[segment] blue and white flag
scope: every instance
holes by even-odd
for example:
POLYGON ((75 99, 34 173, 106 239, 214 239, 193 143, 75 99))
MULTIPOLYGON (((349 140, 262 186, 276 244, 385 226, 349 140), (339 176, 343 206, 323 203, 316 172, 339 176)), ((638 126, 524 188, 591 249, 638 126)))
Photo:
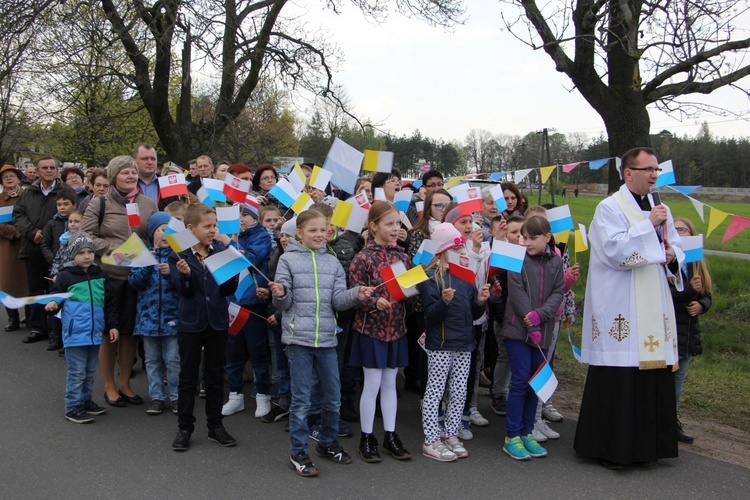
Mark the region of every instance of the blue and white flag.
POLYGON ((667 161, 660 163, 659 166, 662 170, 659 174, 656 181, 655 185, 658 187, 664 186, 676 183, 676 180, 673 168, 672 160, 667 160, 667 161))
POLYGON ((223 251, 214 254, 205 259, 204 263, 211 273, 217 283, 220 285, 239 274, 252 265, 236 248, 230 246, 223 251))
POLYGON ((269 194, 275 198, 286 207, 290 208, 298 198, 300 191, 297 191, 291 183, 286 179, 280 179, 273 187, 270 191, 269 194))
POLYGON ((551 233, 555 234, 574 229, 574 225, 570 210, 569 205, 564 205, 559 207, 547 210, 546 215, 551 227, 551 233))
POLYGON ((235 234, 240 232, 240 204, 224 207, 216 207, 216 212, 218 227, 218 232, 221 234, 230 235, 235 234))
POLYGON ((519 273, 521 272, 526 251, 526 247, 499 240, 494 240, 492 246, 489 264, 492 267, 500 268, 519 273))
POLYGON ((401 212, 407 212, 412 198, 413 194, 410 190, 403 190, 395 193, 393 203, 396 208, 401 212))
POLYGON ((0 223, 11 223, 12 221, 13 205, 9 206, 0 208, 0 223))
POLYGON ((347 144, 339 138, 335 138, 323 165, 323 169, 331 172, 332 174, 330 182, 345 192, 350 193, 354 193, 356 184, 362 165, 364 154, 347 144))
POLYGON ((529 379, 529 384, 542 402, 547 402, 555 391, 558 385, 558 381, 547 361, 545 360, 540 366, 534 375, 529 379))
POLYGON ((582 358, 581 349, 578 347, 574 345, 571 333, 572 332, 568 331, 568 336, 569 342, 572 348, 574 358, 580 363, 582 363, 582 358))
POLYGON ((685 263, 697 262, 702 260, 704 256, 703 247, 703 234, 693 236, 689 236, 681 237, 682 249, 685 255, 685 263))
POLYGON ((501 185, 496 185, 490 189, 490 193, 494 200, 497 207, 498 212, 501 213, 507 209, 507 203, 504 197, 504 193, 501 185))
POLYGON ((439 247, 439 243, 433 240, 425 239, 420 246, 417 251, 412 260, 414 265, 420 265, 427 266, 431 262, 434 257, 436 252, 439 247))
POLYGON ((16 298, 4 292, 0 291, 0 302, 6 307, 10 309, 19 309, 24 307, 27 305, 36 304, 45 305, 50 302, 53 301, 60 303, 74 294, 70 293, 60 293, 16 298))

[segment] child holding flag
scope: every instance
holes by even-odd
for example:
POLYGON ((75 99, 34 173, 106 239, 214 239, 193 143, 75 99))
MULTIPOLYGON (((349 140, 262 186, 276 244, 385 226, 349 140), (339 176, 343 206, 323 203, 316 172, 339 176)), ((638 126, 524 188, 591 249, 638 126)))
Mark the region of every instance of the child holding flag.
MULTIPOLYGON (((684 264, 681 269, 683 282, 689 283, 689 286, 685 286, 683 291, 678 291, 672 279, 670 282, 670 288, 675 308, 675 317, 677 329, 679 368, 675 373, 675 386, 677 407, 678 411, 682 388, 690 360, 693 356, 703 354, 698 316, 706 312, 712 306, 712 281, 704 258, 700 260, 684 264)), ((684 239, 688 237, 696 237, 696 231, 691 220, 677 217, 674 221, 675 228, 683 240, 683 249, 685 249, 684 239)), ((694 442, 694 437, 684 432, 682 425, 678 419, 678 442, 690 443, 694 442)), ((693 259, 687 258, 688 262, 693 259)))
POLYGON ((405 303, 392 296, 389 285, 399 286, 395 279, 388 283, 381 272, 395 263, 401 263, 405 269, 412 266, 403 248, 396 244, 401 226, 399 211, 390 202, 382 201, 373 205, 368 214, 368 228, 370 237, 365 248, 354 257, 350 269, 350 281, 351 285, 376 286, 372 296, 358 304, 352 330, 353 335, 350 365, 363 367, 364 373, 363 389, 360 401, 360 414, 361 436, 358 452, 363 460, 370 463, 379 462, 378 442, 373 433, 377 397, 379 392, 385 433, 382 448, 398 460, 410 459, 411 455, 404 447, 395 431, 397 408, 396 380, 398 369, 408 365, 408 344, 405 321, 405 303))
POLYGON ((289 241, 286 250, 279 260, 274 282, 269 283, 274 305, 282 312, 282 341, 286 344, 291 376, 292 400, 290 410, 291 465, 301 477, 317 476, 318 472, 307 452, 309 431, 307 422, 312 386, 313 371, 317 374, 323 392, 320 441, 315 448, 318 454, 340 464, 351 464, 351 458, 337 441, 340 399, 340 386, 336 347, 336 326, 334 310, 344 310, 355 306, 359 300, 369 297, 374 289, 367 287, 356 287, 347 290, 344 271, 337 259, 325 249, 328 222, 318 211, 306 210, 297 217, 296 238, 289 241))
POLYGON ((214 242, 217 232, 217 219, 214 209, 202 204, 191 204, 185 209, 184 220, 186 228, 194 234, 198 241, 193 247, 178 253, 172 252, 169 257, 170 277, 180 294, 178 323, 177 328, 180 359, 180 373, 178 391, 178 431, 171 448, 176 451, 188 451, 194 427, 195 418, 193 414, 196 391, 199 383, 199 371, 202 351, 204 355, 204 381, 206 389, 206 413, 209 439, 225 447, 237 445, 235 439, 227 432, 222 424, 222 403, 229 319, 226 297, 235 293, 237 286, 237 275, 219 285, 206 267, 205 259, 225 248, 214 242))
POLYGON ((429 280, 419 284, 420 295, 422 299, 427 326, 425 344, 428 357, 428 372, 427 385, 422 406, 422 419, 425 436, 422 452, 424 456, 440 461, 448 462, 469 456, 458 436, 467 390, 467 384, 471 363, 471 353, 475 348, 473 322, 485 313, 485 304, 489 296, 489 285, 484 283, 478 292, 474 284, 448 274, 450 252, 465 254, 464 239, 456 228, 450 223, 442 223, 434 228, 431 239, 439 243, 435 255, 428 268, 429 280), (445 423, 445 441, 441 441, 438 423, 438 407, 445 391, 446 381, 450 377, 450 394, 445 423), (434 271, 429 268, 438 265, 434 271))
POLYGON ((163 234, 171 217, 168 213, 159 211, 150 217, 148 229, 148 235, 153 245, 150 249, 159 265, 155 266, 135 267, 131 269, 128 280, 131 287, 138 291, 137 306, 137 315, 133 334, 142 337, 145 354, 145 362, 149 388, 149 395, 151 400, 146 409, 148 415, 154 416, 162 413, 165 399, 163 377, 165 371, 172 412, 176 414, 178 409, 178 388, 180 369, 180 361, 177 334, 178 309, 180 296, 169 277, 170 271, 168 261, 171 250, 163 234))
POLYGON ((538 399, 528 381, 545 360, 547 349, 551 343, 556 313, 563 300, 565 282, 562 260, 555 252, 555 245, 549 223, 545 217, 536 215, 525 220, 522 229, 526 252, 521 273, 508 271, 508 301, 503 325, 502 336, 511 366, 511 382, 507 405, 506 427, 507 435, 503 449, 511 458, 518 460, 528 460, 532 457, 545 457, 547 452, 532 435, 538 399))
POLYGON ((238 287, 238 304, 246 309, 251 313, 238 335, 230 335, 227 344, 227 376, 230 391, 227 402, 222 409, 222 415, 229 416, 244 409, 243 378, 244 367, 248 357, 252 364, 254 375, 254 383, 257 390, 255 418, 260 418, 271 412, 270 378, 267 339, 267 324, 268 308, 265 300, 259 296, 259 289, 267 287, 268 264, 271 252, 271 237, 266 229, 258 222, 259 210, 253 203, 245 203, 241 205, 240 227, 241 231, 236 242, 232 242, 257 269, 251 267, 247 276, 238 287))

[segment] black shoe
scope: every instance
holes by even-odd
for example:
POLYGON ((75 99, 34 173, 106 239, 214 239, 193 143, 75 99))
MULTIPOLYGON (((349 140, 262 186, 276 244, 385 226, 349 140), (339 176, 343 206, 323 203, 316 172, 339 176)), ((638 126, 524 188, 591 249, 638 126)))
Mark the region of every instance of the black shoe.
POLYGON ((95 403, 91 400, 84 402, 83 408, 85 412, 91 415, 100 415, 106 413, 106 408, 102 407, 95 403))
POLYGON ((598 459, 597 462, 600 466, 604 467, 610 470, 622 470, 626 467, 624 465, 615 463, 610 461, 606 459, 598 459))
POLYGON ((119 395, 123 400, 129 404, 134 405, 143 405, 143 400, 140 396, 136 395, 132 397, 125 395, 122 390, 118 391, 119 395))
POLYGON ((677 424, 677 435, 678 441, 683 443, 690 444, 694 443, 694 437, 684 432, 681 422, 678 419, 677 424))
POLYGON ((105 391, 104 396, 105 402, 109 405, 113 407, 126 407, 127 405, 126 401, 121 397, 119 397, 115 400, 110 400, 108 397, 106 392, 105 391))
POLYGON ((260 418, 261 422, 266 423, 271 423, 278 422, 289 416, 290 411, 282 407, 273 402, 272 407, 270 412, 260 418))
POLYGON ((47 347, 46 348, 47 351, 54 351, 59 350, 64 347, 63 346, 62 342, 58 340, 54 340, 50 339, 50 340, 47 347))
POLYGON ((222 425, 216 428, 209 430, 208 435, 208 439, 217 443, 223 447, 232 447, 236 445, 236 441, 226 430, 222 425))
POLYGON ((335 439, 331 445, 326 446, 321 443, 317 443, 315 450, 321 456, 327 458, 336 463, 341 464, 352 464, 352 458, 335 439))
POLYGON ((409 460, 412 456, 403 446, 399 436, 394 432, 390 432, 386 431, 385 434, 383 444, 383 449, 390 454, 397 460, 409 460))
POLYGON ((179 430, 172 444, 172 449, 175 451, 187 451, 190 447, 190 443, 191 433, 185 430, 179 430))
POLYGON ((318 471, 314 464, 306 453, 300 453, 290 457, 290 466, 295 470, 297 474, 303 477, 313 477, 318 475, 318 471))
POLYGON ((65 418, 70 421, 78 424, 82 424, 89 423, 94 421, 94 417, 85 411, 84 411, 83 407, 79 407, 72 410, 65 415, 65 418))
POLYGON ((362 432, 359 447, 359 453, 362 460, 368 463, 377 463, 381 461, 381 458, 378 451, 378 443, 375 437, 372 433, 366 433, 362 432))
POLYGON ((22 339, 22 342, 27 344, 31 343, 35 343, 48 338, 49 337, 45 334, 41 332, 37 331, 32 331, 26 338, 22 339))
POLYGON ((18 318, 11 318, 4 328, 4 331, 8 332, 13 331, 18 331, 20 327, 20 323, 18 318))
POLYGON ((164 402, 161 400, 152 400, 148 405, 146 411, 147 415, 151 415, 153 416, 161 414, 163 410, 164 406, 164 402))

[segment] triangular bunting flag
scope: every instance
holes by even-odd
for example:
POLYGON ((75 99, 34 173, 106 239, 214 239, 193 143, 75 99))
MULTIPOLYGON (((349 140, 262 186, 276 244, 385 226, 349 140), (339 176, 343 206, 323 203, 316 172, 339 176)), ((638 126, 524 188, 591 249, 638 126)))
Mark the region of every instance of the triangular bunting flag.
POLYGON ((564 164, 562 168, 564 173, 569 173, 573 170, 583 162, 576 162, 574 163, 564 164))
POLYGON ((701 187, 700 185, 696 186, 677 186, 673 185, 668 187, 686 196, 688 196, 701 187))
POLYGON ((512 172, 513 176, 513 182, 517 184, 523 181, 526 177, 533 169, 520 169, 522 170, 517 170, 514 172, 512 172))
POLYGON ((713 230, 717 228, 729 214, 726 212, 717 209, 713 207, 710 207, 708 228, 707 231, 706 238, 708 238, 713 230))
POLYGON ((542 184, 546 183, 550 176, 554 171, 557 167, 556 165, 551 165, 553 166, 540 167, 541 178, 542 184))
POLYGON ((592 170, 598 170, 600 169, 609 162, 610 158, 606 158, 602 159, 599 159, 591 161, 589 161, 589 169, 592 170))
POLYGON ((688 196, 688 198, 691 202, 698 213, 702 221, 705 222, 704 215, 704 206, 705 204, 695 199, 688 196))
POLYGON ((724 243, 735 236, 740 233, 750 225, 750 219, 735 215, 733 215, 729 225, 722 239, 721 243, 724 243))

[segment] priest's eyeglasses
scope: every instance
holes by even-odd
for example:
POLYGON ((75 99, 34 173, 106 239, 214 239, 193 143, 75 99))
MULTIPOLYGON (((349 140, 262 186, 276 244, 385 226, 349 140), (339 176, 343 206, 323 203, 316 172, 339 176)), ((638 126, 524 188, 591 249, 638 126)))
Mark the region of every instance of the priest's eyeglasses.
POLYGON ((628 169, 636 171, 644 171, 650 173, 648 174, 658 173, 662 172, 663 168, 651 167, 643 167, 639 168, 631 167, 627 167, 628 169))

